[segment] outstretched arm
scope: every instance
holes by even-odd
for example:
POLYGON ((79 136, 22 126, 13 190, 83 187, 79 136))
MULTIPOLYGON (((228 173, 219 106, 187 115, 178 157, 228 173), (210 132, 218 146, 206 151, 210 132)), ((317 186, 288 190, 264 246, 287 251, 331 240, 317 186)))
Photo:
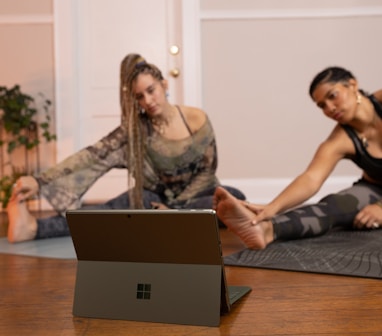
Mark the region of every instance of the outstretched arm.
POLYGON ((86 191, 94 184, 97 179, 114 167, 126 167, 125 152, 126 137, 123 129, 119 127, 93 145, 83 149, 69 157, 60 163, 35 177, 38 182, 41 194, 47 199, 56 211, 62 212, 75 205, 86 191))
POLYGON ((256 218, 256 222, 268 219, 279 213, 283 212, 289 209, 300 205, 318 192, 323 184, 340 160, 348 153, 352 151, 352 145, 351 141, 346 135, 342 128, 337 126, 327 140, 322 143, 317 150, 311 162, 305 171, 297 177, 274 199, 268 204, 264 208, 256 218))

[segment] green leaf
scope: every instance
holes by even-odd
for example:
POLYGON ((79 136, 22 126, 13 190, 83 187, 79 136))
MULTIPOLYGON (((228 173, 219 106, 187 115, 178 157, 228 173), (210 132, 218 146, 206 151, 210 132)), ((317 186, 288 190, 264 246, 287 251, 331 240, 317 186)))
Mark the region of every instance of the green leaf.
POLYGON ((13 184, 15 175, 21 176, 16 167, 17 162, 12 162, 9 155, 18 148, 23 148, 29 151, 39 145, 42 140, 48 142, 57 139, 55 134, 49 132, 51 117, 50 109, 52 102, 41 93, 37 94, 39 99, 36 103, 34 97, 23 92, 17 83, 12 87, 0 86, 0 108, 1 112, 0 121, 0 147, 5 146, 8 154, 4 157, 0 157, 1 168, 10 166, 12 173, 0 177, 0 201, 4 205, 10 195, 11 189, 9 189, 13 184))

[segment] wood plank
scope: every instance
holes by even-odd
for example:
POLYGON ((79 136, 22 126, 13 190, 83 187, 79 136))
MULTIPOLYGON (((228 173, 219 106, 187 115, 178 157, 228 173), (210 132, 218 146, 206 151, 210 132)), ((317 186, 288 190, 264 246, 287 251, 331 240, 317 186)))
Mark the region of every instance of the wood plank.
MULTIPOLYGON (((237 267, 226 267, 227 280, 229 284, 248 285, 253 288, 252 292, 234 307, 231 313, 222 317, 220 327, 216 328, 110 320, 72 317, 72 310, 76 265, 76 261, 29 257, 0 254, 0 335, 138 335, 233 335, 238 336, 249 335, 380 335, 382 328, 380 313, 382 309, 382 288, 380 280, 340 276, 237 267)), ((239 240, 228 231, 222 229, 221 236, 224 255, 240 250, 243 246, 239 240)))

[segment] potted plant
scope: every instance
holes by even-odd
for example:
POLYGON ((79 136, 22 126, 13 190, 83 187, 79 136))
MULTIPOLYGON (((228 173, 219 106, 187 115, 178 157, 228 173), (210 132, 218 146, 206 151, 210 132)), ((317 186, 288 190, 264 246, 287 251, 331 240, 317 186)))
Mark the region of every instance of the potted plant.
POLYGON ((35 99, 31 96, 22 92, 19 85, 15 85, 12 87, 0 86, 0 174, 0 203, 4 209, 7 205, 12 191, 12 187, 17 178, 23 175, 30 174, 29 160, 28 153, 32 150, 36 150, 43 139, 47 142, 55 140, 56 136, 50 132, 51 115, 50 114, 51 101, 47 99, 41 94, 42 102, 38 108, 35 99), (20 155, 14 158, 11 156, 15 151, 23 148, 24 152, 23 164, 20 165, 20 155))

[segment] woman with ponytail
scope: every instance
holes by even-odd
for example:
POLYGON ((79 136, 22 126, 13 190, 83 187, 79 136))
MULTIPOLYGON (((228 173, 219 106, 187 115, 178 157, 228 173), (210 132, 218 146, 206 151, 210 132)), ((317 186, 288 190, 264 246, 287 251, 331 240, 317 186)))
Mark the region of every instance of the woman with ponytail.
MULTIPOLYGON (((169 209, 211 209, 215 188, 221 185, 215 174, 217 166, 217 154, 215 138, 212 126, 205 112, 195 107, 171 105, 167 97, 168 83, 158 68, 137 54, 128 54, 121 63, 120 78, 121 125, 94 145, 83 149, 52 168, 36 176, 22 176, 15 184, 11 201, 7 209, 9 218, 8 241, 13 242, 70 235, 64 214, 67 209, 80 207, 81 197, 97 180, 112 168, 127 168, 128 180, 127 191, 108 202, 90 207, 98 209, 139 209, 144 208, 169 209), (58 214, 47 218, 34 218, 29 212, 25 201, 38 192, 48 200, 58 214)), ((245 199, 244 195, 238 190, 232 187, 223 187, 239 199, 245 199)))
POLYGON ((217 187, 214 202, 214 206, 220 219, 235 233, 241 238, 249 249, 263 249, 276 240, 288 240, 312 237, 322 235, 333 229, 373 230, 382 228, 382 89, 369 95, 360 89, 358 81, 350 71, 341 67, 333 66, 323 70, 314 77, 310 85, 309 92, 310 97, 323 114, 335 122, 333 129, 326 139, 319 145, 308 167, 287 186, 282 192, 266 205, 258 205, 241 202, 222 188, 217 187), (303 204, 311 197, 317 193, 338 163, 345 159, 350 160, 360 168, 361 172, 360 178, 347 188, 341 191, 328 195, 315 204, 303 204))

